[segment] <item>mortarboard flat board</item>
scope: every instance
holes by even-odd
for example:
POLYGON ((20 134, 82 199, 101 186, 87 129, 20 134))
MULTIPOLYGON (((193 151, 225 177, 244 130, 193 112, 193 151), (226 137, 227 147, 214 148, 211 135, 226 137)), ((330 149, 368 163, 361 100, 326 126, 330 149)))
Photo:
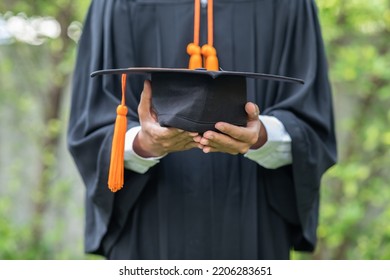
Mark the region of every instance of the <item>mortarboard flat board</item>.
POLYGON ((91 78, 97 75, 110 74, 146 74, 150 75, 152 83, 152 99, 153 107, 157 114, 160 126, 180 128, 186 131, 203 133, 208 130, 215 130, 215 123, 221 121, 244 127, 248 121, 244 107, 247 101, 246 90, 246 78, 269 80, 280 82, 290 82, 303 84, 305 81, 295 78, 268 74, 244 72, 222 71, 209 71, 202 68, 193 70, 173 68, 155 68, 141 67, 137 68, 109 69, 96 71, 91 74, 91 78))

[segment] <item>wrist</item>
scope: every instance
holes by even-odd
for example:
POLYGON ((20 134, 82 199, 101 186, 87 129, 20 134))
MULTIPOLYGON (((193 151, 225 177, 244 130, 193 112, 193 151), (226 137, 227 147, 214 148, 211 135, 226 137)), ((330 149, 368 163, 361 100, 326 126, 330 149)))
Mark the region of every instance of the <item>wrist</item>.
POLYGON ((160 153, 152 148, 152 144, 147 143, 151 141, 148 141, 141 129, 136 136, 133 143, 133 151, 139 156, 145 158, 155 157, 159 157, 163 155, 165 153, 160 153))
POLYGON ((264 145, 267 142, 268 138, 267 132, 262 122, 259 119, 260 124, 259 133, 258 139, 256 143, 249 148, 251 149, 258 149, 264 145))

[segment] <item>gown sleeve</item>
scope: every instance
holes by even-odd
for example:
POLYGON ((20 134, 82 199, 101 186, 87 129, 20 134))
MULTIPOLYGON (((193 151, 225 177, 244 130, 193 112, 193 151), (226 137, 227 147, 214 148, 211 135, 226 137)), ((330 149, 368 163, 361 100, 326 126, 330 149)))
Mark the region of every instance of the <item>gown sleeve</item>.
MULTIPOLYGON (((98 253, 105 249, 101 246, 109 247, 114 241, 132 206, 141 192, 147 181, 149 176, 138 174, 125 169, 125 185, 121 192, 120 198, 109 190, 107 186, 112 136, 116 115, 116 106, 121 103, 120 75, 107 75, 90 78, 91 72, 102 69, 130 67, 134 64, 131 35, 127 33, 131 28, 123 30, 122 26, 129 26, 128 15, 132 12, 127 10, 128 6, 123 4, 127 1, 114 1, 94 0, 89 8, 81 38, 79 42, 78 55, 73 78, 71 109, 67 139, 69 148, 86 187, 86 199, 85 251, 91 253, 98 253), (131 179, 132 188, 125 188, 131 179), (127 201, 125 203, 115 203, 118 199, 127 201), (108 229, 115 231, 107 234, 108 229), (105 235, 109 236, 108 240, 104 239, 105 235)), ((129 77, 127 85, 128 129, 139 125, 137 110, 143 77, 129 77)))
MULTIPOLYGON (((281 42, 276 45, 276 50, 278 62, 273 64, 278 68, 273 70, 282 75, 297 77, 305 81, 304 86, 285 83, 279 83, 276 87, 274 96, 277 100, 262 113, 272 115, 283 123, 292 140, 292 178, 301 233, 295 242, 296 249, 309 251, 313 250, 316 243, 316 229, 318 224, 319 204, 319 194, 321 179, 326 170, 336 162, 337 153, 336 148, 331 90, 328 78, 327 63, 317 15, 317 9, 313 0, 301 0, 297 1, 285 1, 287 14, 286 15, 287 24, 282 25, 287 29, 276 31, 276 41, 281 42)), ((274 206, 282 213, 285 209, 282 201, 274 206)))

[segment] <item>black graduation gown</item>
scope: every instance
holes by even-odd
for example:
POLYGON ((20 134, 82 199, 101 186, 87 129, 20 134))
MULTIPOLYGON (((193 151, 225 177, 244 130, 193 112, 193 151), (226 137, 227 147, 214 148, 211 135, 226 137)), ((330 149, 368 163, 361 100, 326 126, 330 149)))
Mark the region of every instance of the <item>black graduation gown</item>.
MULTIPOLYGON (((272 170, 264 168, 241 155, 234 156, 220 153, 204 154, 197 149, 169 154, 145 174, 125 170, 125 187, 114 195, 107 187, 108 166, 116 107, 120 101, 120 75, 106 75, 90 79, 90 72, 101 69, 132 67, 187 67, 186 45, 193 40, 193 0, 146 0, 94 0, 89 10, 80 42, 78 57, 74 74, 72 103, 68 135, 68 144, 86 186, 86 210, 85 243, 86 252, 100 254, 115 259, 278 259, 288 258, 290 249, 312 251, 316 243, 316 230, 318 222, 320 176, 336 161, 336 152, 331 93, 327 75, 327 67, 314 0, 214 0, 214 42, 222 69, 284 75, 304 79, 305 85, 248 79, 248 100, 258 103, 263 114, 275 116, 282 122, 292 139, 293 164, 272 170)), ((128 78, 127 102, 129 107, 129 128, 138 125, 137 108, 145 77, 133 76, 128 78)), ((207 42, 206 8, 201 11, 201 44, 207 42)))

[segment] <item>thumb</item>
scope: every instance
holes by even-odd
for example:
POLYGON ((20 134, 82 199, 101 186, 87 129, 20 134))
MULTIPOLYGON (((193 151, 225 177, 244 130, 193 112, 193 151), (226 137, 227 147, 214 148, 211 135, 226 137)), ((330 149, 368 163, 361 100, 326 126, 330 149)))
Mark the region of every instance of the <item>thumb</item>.
POLYGON ((248 116, 248 121, 258 120, 260 112, 259 107, 255 104, 251 102, 247 102, 245 106, 245 110, 248 116))
POLYGON ((144 81, 144 86, 143 90, 141 94, 140 102, 138 106, 138 112, 140 120, 144 120, 152 118, 151 114, 152 106, 152 94, 151 83, 148 79, 144 81))

